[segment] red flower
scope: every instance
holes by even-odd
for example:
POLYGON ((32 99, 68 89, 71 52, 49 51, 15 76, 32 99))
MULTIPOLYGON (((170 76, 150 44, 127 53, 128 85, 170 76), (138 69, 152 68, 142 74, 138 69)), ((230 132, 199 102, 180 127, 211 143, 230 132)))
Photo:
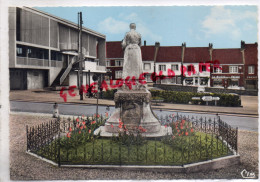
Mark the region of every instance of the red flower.
POLYGON ((182 120, 183 125, 185 122, 185 120, 182 120))
POLYGON ((72 130, 71 126, 69 129, 70 133, 72 130))
POLYGON ((79 124, 77 124, 76 127, 79 128, 79 124))
POLYGON ((181 130, 177 130, 178 134, 180 131, 181 130))
POLYGON ((71 133, 69 131, 67 134, 68 139, 69 138, 71 137, 71 133))
POLYGON ((92 121, 91 124, 91 125, 96 123, 96 121, 92 121))
POLYGON ((81 134, 81 131, 79 131, 79 134, 81 134))
POLYGON ((114 127, 112 123, 110 126, 112 129, 114 127))
POLYGON ((192 127, 190 131, 193 132, 194 132, 193 128, 192 127))
POLYGON ((76 121, 79 122, 79 118, 77 118, 76 121))
POLYGON ((121 128, 122 128, 122 125, 119 124, 118 127, 121 128))
POLYGON ((84 128, 86 128, 86 125, 84 125, 84 128))
POLYGON ((99 116, 101 115, 97 114, 97 118, 101 117, 99 116))
POLYGON ((79 127, 81 128, 80 129, 82 130, 83 129, 83 125, 79 127))
POLYGON ((183 126, 181 124, 180 129, 183 129, 183 126))
POLYGON ((181 134, 178 135, 181 136, 181 134))
POLYGON ((85 125, 85 121, 83 121, 82 124, 85 125))
POLYGON ((165 125, 165 128, 167 128, 167 125, 165 125))
POLYGON ((108 117, 108 112, 107 113, 106 111, 105 116, 108 117))
POLYGON ((89 133, 91 133, 91 129, 89 129, 89 133))
POLYGON ((188 136, 188 132, 186 130, 185 135, 188 136))

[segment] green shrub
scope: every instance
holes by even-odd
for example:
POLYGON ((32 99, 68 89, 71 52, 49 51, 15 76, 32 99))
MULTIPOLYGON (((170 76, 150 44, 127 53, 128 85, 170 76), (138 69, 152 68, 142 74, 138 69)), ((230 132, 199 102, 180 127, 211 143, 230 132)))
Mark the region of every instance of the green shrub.
MULTIPOLYGON (((164 102, 168 103, 172 103, 187 104, 190 102, 192 102, 194 104, 199 104, 206 105, 206 102, 201 99, 200 101, 196 100, 192 100, 192 97, 198 97, 203 98, 201 97, 206 96, 219 97, 220 99, 217 103, 218 106, 241 106, 241 101, 239 95, 226 94, 214 93, 204 93, 184 92, 173 91, 163 90, 150 90, 152 97, 159 97, 163 98, 164 102)), ((207 103, 210 105, 214 105, 215 103, 214 101, 207 103)))
MULTIPOLYGON (((220 99, 217 103, 218 106, 231 106, 236 107, 241 106, 241 102, 240 97, 239 95, 226 94, 214 93, 203 93, 187 92, 183 92, 164 90, 150 90, 150 91, 152 95, 152 99, 159 99, 166 103, 188 104, 190 103, 188 102, 192 102, 192 104, 197 104, 206 105, 206 102, 201 99, 202 100, 192 100, 192 97, 198 97, 203 98, 201 97, 205 96, 219 97, 220 99)), ((113 90, 107 90, 107 91, 103 93, 103 98, 106 99, 113 100, 114 98, 114 93, 118 90, 114 89, 111 89, 113 90)), ((207 104, 211 105, 214 105, 215 103, 216 102, 212 101, 207 104)))
POLYGON ((103 93, 103 99, 114 100, 114 93, 118 90, 114 89, 110 89, 112 90, 108 90, 104 92, 103 93))

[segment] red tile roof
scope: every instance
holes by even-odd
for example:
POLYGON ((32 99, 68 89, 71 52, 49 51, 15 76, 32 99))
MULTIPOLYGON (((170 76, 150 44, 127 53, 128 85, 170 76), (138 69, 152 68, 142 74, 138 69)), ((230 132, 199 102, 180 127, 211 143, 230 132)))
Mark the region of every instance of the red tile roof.
POLYGON ((258 62, 258 44, 256 43, 254 44, 245 44, 245 64, 251 65, 249 64, 256 64, 257 66, 258 62))
POLYGON ((112 42, 106 42, 106 58, 123 58, 124 56, 124 52, 121 45, 121 41, 116 41, 112 42))
POLYGON ((182 47, 180 46, 172 46, 166 47, 162 46, 164 47, 159 47, 158 53, 157 56, 156 62, 181 62, 182 47))
POLYGON ((242 54, 240 49, 213 49, 212 56, 213 61, 216 60, 218 60, 220 64, 243 64, 242 54))
POLYGON ((210 60, 209 49, 208 47, 187 47, 185 48, 184 59, 184 63, 193 63, 206 62, 210 60))
POLYGON ((153 61, 154 59, 155 50, 155 46, 142 46, 141 48, 142 56, 142 60, 145 61, 153 61))

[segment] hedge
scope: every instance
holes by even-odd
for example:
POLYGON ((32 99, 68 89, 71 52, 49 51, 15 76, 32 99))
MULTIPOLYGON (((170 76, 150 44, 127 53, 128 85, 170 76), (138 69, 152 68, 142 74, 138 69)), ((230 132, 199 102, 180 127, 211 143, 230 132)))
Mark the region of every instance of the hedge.
MULTIPOLYGON (((151 93, 153 98, 158 97, 162 98, 164 101, 162 102, 168 103, 187 104, 191 103, 193 104, 197 104, 206 105, 206 102, 201 99, 202 100, 192 100, 192 97, 198 97, 203 98, 201 97, 205 96, 219 97, 220 99, 217 103, 218 106, 229 106, 236 107, 241 106, 241 102, 240 97, 239 95, 230 94, 214 93, 205 93, 185 92, 174 91, 158 90, 150 90, 151 93)), ((109 90, 105 92, 104 91, 103 97, 104 99, 108 99, 113 100, 114 98, 114 94, 117 90, 109 90)), ((210 101, 212 102, 208 102, 209 105, 215 105, 215 101, 210 101)))

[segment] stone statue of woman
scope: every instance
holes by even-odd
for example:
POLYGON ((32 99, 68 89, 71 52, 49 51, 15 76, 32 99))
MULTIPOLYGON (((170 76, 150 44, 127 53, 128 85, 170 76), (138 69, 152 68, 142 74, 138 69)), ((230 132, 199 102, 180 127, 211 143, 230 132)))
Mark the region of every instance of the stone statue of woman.
POLYGON ((143 67, 141 51, 140 47, 141 45, 141 36, 138 32, 134 31, 136 30, 136 26, 135 23, 131 23, 130 26, 130 31, 126 33, 126 34, 122 42, 122 46, 124 50, 124 60, 122 77, 124 79, 126 79, 129 75, 132 80, 133 75, 138 81, 140 75, 143 71, 143 67))

